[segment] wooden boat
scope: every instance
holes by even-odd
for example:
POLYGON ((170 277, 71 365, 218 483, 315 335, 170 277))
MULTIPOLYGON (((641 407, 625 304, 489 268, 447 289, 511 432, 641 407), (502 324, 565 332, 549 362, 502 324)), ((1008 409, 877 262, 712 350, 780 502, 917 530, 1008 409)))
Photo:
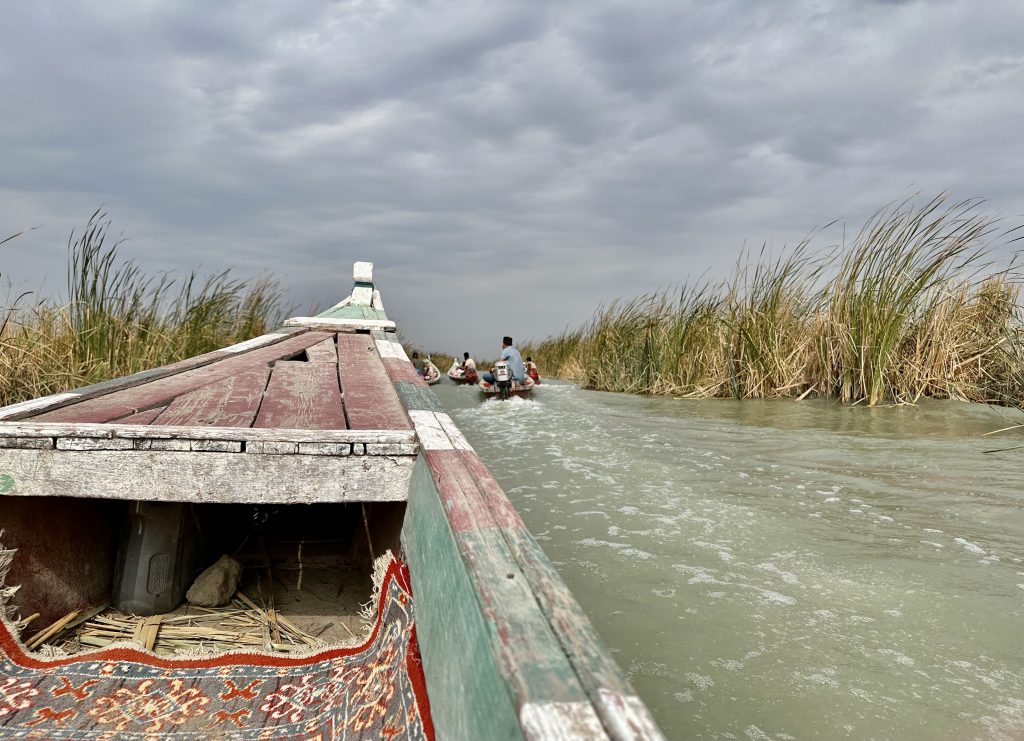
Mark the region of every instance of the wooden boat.
POLYGON ((461 385, 476 384, 479 380, 479 376, 474 370, 467 374, 460 368, 456 364, 447 372, 447 376, 456 384, 461 385))
POLYGON ((513 380, 510 387, 504 395, 497 385, 488 382, 481 377, 479 381, 478 386, 486 399, 498 399, 514 397, 525 398, 531 398, 534 388, 537 384, 531 377, 527 376, 523 382, 513 380))
POLYGON ((149 738, 661 739, 662 734, 500 487, 408 359, 382 306, 369 263, 356 263, 351 296, 316 317, 295 317, 268 335, 163 367, 0 409, 0 605, 0 736, 54 739, 149 738), (179 600, 184 584, 221 553, 245 558, 240 589, 226 608, 183 606, 139 618, 109 613, 110 602, 179 600), (346 615, 345 590, 373 597, 364 632, 346 615), (186 626, 201 638, 183 650, 180 636, 186 626), (255 639, 241 624, 255 624, 255 639))
POLYGON ((435 385, 440 382, 442 376, 440 370, 433 362, 428 359, 424 364, 424 379, 428 385, 435 385))

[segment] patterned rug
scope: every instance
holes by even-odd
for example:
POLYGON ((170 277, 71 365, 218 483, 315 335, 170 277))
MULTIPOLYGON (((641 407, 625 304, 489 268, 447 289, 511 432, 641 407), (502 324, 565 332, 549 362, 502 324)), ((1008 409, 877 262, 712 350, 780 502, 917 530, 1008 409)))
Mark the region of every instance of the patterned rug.
POLYGON ((109 648, 60 659, 43 659, 26 653, 5 620, 0 620, 0 737, 5 739, 100 740, 145 739, 246 741, 253 739, 434 739, 417 645, 407 567, 392 558, 377 568, 385 574, 380 582, 377 615, 372 634, 362 647, 329 649, 304 658, 248 653, 228 653, 201 659, 165 659, 132 647, 109 648))

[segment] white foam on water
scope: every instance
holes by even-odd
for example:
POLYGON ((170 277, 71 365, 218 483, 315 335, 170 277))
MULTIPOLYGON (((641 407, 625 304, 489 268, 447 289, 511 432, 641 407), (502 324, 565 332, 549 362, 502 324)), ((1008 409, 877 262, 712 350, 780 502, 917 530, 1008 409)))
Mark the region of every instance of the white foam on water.
POLYGON ((751 725, 744 729, 744 733, 750 741, 772 741, 771 737, 761 729, 755 725, 751 725))
POLYGON ((683 676, 699 689, 704 690, 708 690, 716 684, 710 676, 691 672, 688 672, 683 676))
POLYGON ((674 693, 673 697, 677 702, 684 703, 693 702, 693 694, 691 689, 687 688, 679 692, 674 693))
POLYGON ((841 501, 841 498, 837 497, 829 497, 825 499, 824 498, 823 502, 836 502, 841 501))
POLYGON ((906 666, 914 666, 915 662, 913 659, 895 650, 883 648, 878 650, 878 653, 882 655, 892 657, 896 663, 906 666))
POLYGON ((938 549, 944 548, 944 545, 939 543, 933 542, 931 541, 921 540, 920 543, 929 545, 933 546, 938 549))
POLYGON ((981 555, 986 555, 986 551, 974 543, 958 537, 953 541, 963 546, 966 551, 981 555))
POLYGON ((767 603, 787 605, 794 605, 797 601, 795 598, 776 592, 769 590, 760 590, 760 600, 767 603))
POLYGON ((923 528, 923 532, 933 533, 940 534, 944 534, 944 531, 938 529, 930 528, 923 528))

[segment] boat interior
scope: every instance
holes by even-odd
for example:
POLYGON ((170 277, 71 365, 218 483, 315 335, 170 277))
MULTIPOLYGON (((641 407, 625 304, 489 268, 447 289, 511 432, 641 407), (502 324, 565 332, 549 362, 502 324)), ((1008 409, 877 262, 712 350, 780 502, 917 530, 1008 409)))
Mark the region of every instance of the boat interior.
POLYGON ((128 640, 162 655, 194 655, 240 649, 297 654, 333 646, 360 645, 368 638, 369 623, 363 614, 373 595, 373 560, 388 550, 398 552, 405 502, 364 502, 296 504, 264 504, 132 501, 67 497, 13 497, 2 500, 5 548, 17 549, 6 582, 21 586, 9 601, 23 618, 22 639, 31 650, 66 656, 128 640), (222 607, 201 607, 187 602, 185 594, 197 576, 225 555, 242 564, 237 588, 222 607))

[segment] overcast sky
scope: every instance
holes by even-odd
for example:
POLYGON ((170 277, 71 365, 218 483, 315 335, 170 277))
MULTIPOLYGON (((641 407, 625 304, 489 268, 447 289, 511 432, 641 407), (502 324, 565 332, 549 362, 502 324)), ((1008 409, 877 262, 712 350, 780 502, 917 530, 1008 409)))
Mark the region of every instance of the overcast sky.
MULTIPOLYGON (((350 292, 352 261, 372 260, 387 310, 411 340, 430 349, 493 356, 502 335, 540 338, 589 319, 597 303, 726 272, 745 244, 783 246, 837 217, 851 230, 880 205, 913 191, 988 198, 988 209, 1014 223, 1024 222, 1024 4, 1017 0, 908 2, 823 1, 501 1, 149 0, 36 0, 4 4, 0 53, 0 236, 39 227, 0 247, 0 273, 18 287, 63 291, 68 234, 102 206, 128 240, 123 251, 149 270, 234 267, 238 277, 273 273, 296 303, 328 305, 350 292)), ((834 230, 819 237, 822 247, 839 239, 834 230)))

